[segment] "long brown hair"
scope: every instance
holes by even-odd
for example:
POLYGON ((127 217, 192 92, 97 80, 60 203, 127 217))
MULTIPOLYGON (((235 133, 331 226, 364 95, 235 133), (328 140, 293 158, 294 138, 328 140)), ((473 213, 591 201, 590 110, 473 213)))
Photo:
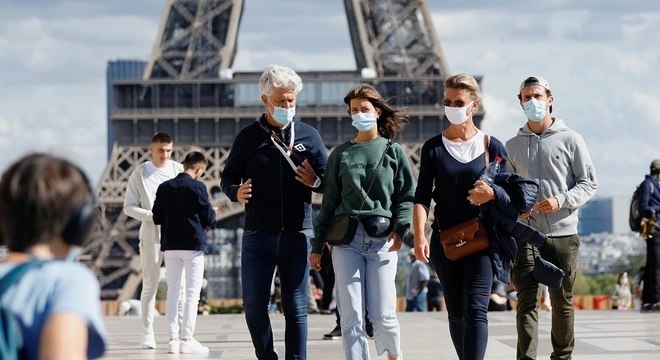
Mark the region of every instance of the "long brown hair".
POLYGON ((344 98, 344 102, 348 105, 348 113, 351 114, 350 109, 350 101, 354 99, 367 99, 376 109, 380 109, 381 113, 377 120, 378 130, 379 134, 384 138, 391 139, 395 137, 397 133, 401 131, 409 121, 409 116, 406 108, 400 107, 395 108, 391 106, 387 102, 374 87, 368 84, 358 84, 350 90, 344 98))

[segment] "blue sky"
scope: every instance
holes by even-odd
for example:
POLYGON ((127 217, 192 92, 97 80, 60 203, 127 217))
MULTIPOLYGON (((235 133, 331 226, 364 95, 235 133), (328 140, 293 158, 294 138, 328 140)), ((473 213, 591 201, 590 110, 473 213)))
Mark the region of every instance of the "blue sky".
MULTIPOLYGON (((554 114, 583 135, 594 160, 600 185, 597 196, 629 195, 648 169, 651 159, 660 157, 660 2, 652 0, 617 1, 613 0, 547 0, 541 4, 509 1, 504 3, 482 0, 453 2, 429 1, 436 29, 451 73, 465 72, 484 76, 482 87, 486 112, 483 129, 502 140, 512 137, 525 120, 516 98, 519 83, 530 74, 542 75, 549 81, 555 97, 554 114)), ((49 151, 69 158, 81 165, 95 182, 99 180, 106 163, 106 111, 105 72, 107 61, 118 59, 147 59, 150 54, 166 0, 27 0, 0 0, 0 152, 0 170, 30 150, 49 151)), ((283 2, 248 0, 245 5, 233 70, 260 70, 270 63, 280 63, 302 70, 354 69, 355 65, 342 0, 289 0, 283 2)))

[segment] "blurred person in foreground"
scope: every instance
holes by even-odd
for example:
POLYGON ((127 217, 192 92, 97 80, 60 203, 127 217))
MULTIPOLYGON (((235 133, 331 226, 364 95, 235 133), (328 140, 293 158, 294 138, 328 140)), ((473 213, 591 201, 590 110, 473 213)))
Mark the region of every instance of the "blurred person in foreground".
POLYGON ((243 301, 246 321, 258 359, 278 359, 273 347, 273 336, 268 310, 273 273, 277 267, 281 284, 281 302, 285 319, 285 359, 307 359, 307 304, 310 240, 312 236, 312 192, 320 192, 327 159, 327 151, 317 130, 305 123, 294 119, 296 111, 296 99, 303 86, 301 79, 291 68, 278 65, 269 65, 259 79, 261 98, 265 111, 257 121, 244 128, 237 134, 227 159, 221 180, 222 191, 232 200, 245 204, 245 226, 242 241, 241 268, 243 301))
POLYGON ((35 153, 23 157, 10 166, 2 176, 0 183, 0 244, 8 246, 9 252, 0 263, 0 279, 4 277, 13 270, 31 263, 35 266, 30 269, 0 297, 0 305, 11 312, 18 321, 24 344, 19 359, 75 359, 98 358, 105 352, 106 332, 102 321, 99 284, 95 276, 88 268, 74 260, 93 229, 98 217, 91 187, 84 173, 77 167, 68 161, 45 154, 35 153))

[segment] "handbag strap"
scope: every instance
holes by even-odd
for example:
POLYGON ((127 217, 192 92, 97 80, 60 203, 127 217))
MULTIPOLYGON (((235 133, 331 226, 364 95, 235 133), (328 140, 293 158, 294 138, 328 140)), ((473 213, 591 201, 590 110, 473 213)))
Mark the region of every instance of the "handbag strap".
POLYGON ((362 210, 367 198, 367 196, 371 189, 375 180, 378 171, 382 163, 387 152, 390 147, 392 142, 388 138, 388 142, 382 154, 378 163, 374 169, 374 170, 372 174, 370 182, 363 198, 363 200, 359 210, 360 211, 362 210))
POLYGON ((489 160, 489 142, 490 136, 484 133, 484 148, 485 166, 486 170, 489 166, 490 161, 489 160))

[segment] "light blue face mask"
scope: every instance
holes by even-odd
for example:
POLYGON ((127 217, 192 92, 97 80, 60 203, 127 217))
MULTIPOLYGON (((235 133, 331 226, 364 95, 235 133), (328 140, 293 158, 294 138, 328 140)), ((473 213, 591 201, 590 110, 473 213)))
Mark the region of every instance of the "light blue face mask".
POLYGON ((523 104, 523 108, 526 115, 529 120, 535 122, 539 122, 545 118, 547 112, 546 105, 546 101, 540 101, 535 99, 531 99, 523 104))
POLYGON ((365 113, 359 112, 359 113, 352 115, 352 124, 358 131, 365 132, 370 130, 376 125, 377 121, 377 115, 374 113, 368 112, 370 113, 365 113))
POLYGON ((272 114, 274 120, 285 127, 292 121, 295 115, 295 106, 290 108, 274 107, 272 114))

